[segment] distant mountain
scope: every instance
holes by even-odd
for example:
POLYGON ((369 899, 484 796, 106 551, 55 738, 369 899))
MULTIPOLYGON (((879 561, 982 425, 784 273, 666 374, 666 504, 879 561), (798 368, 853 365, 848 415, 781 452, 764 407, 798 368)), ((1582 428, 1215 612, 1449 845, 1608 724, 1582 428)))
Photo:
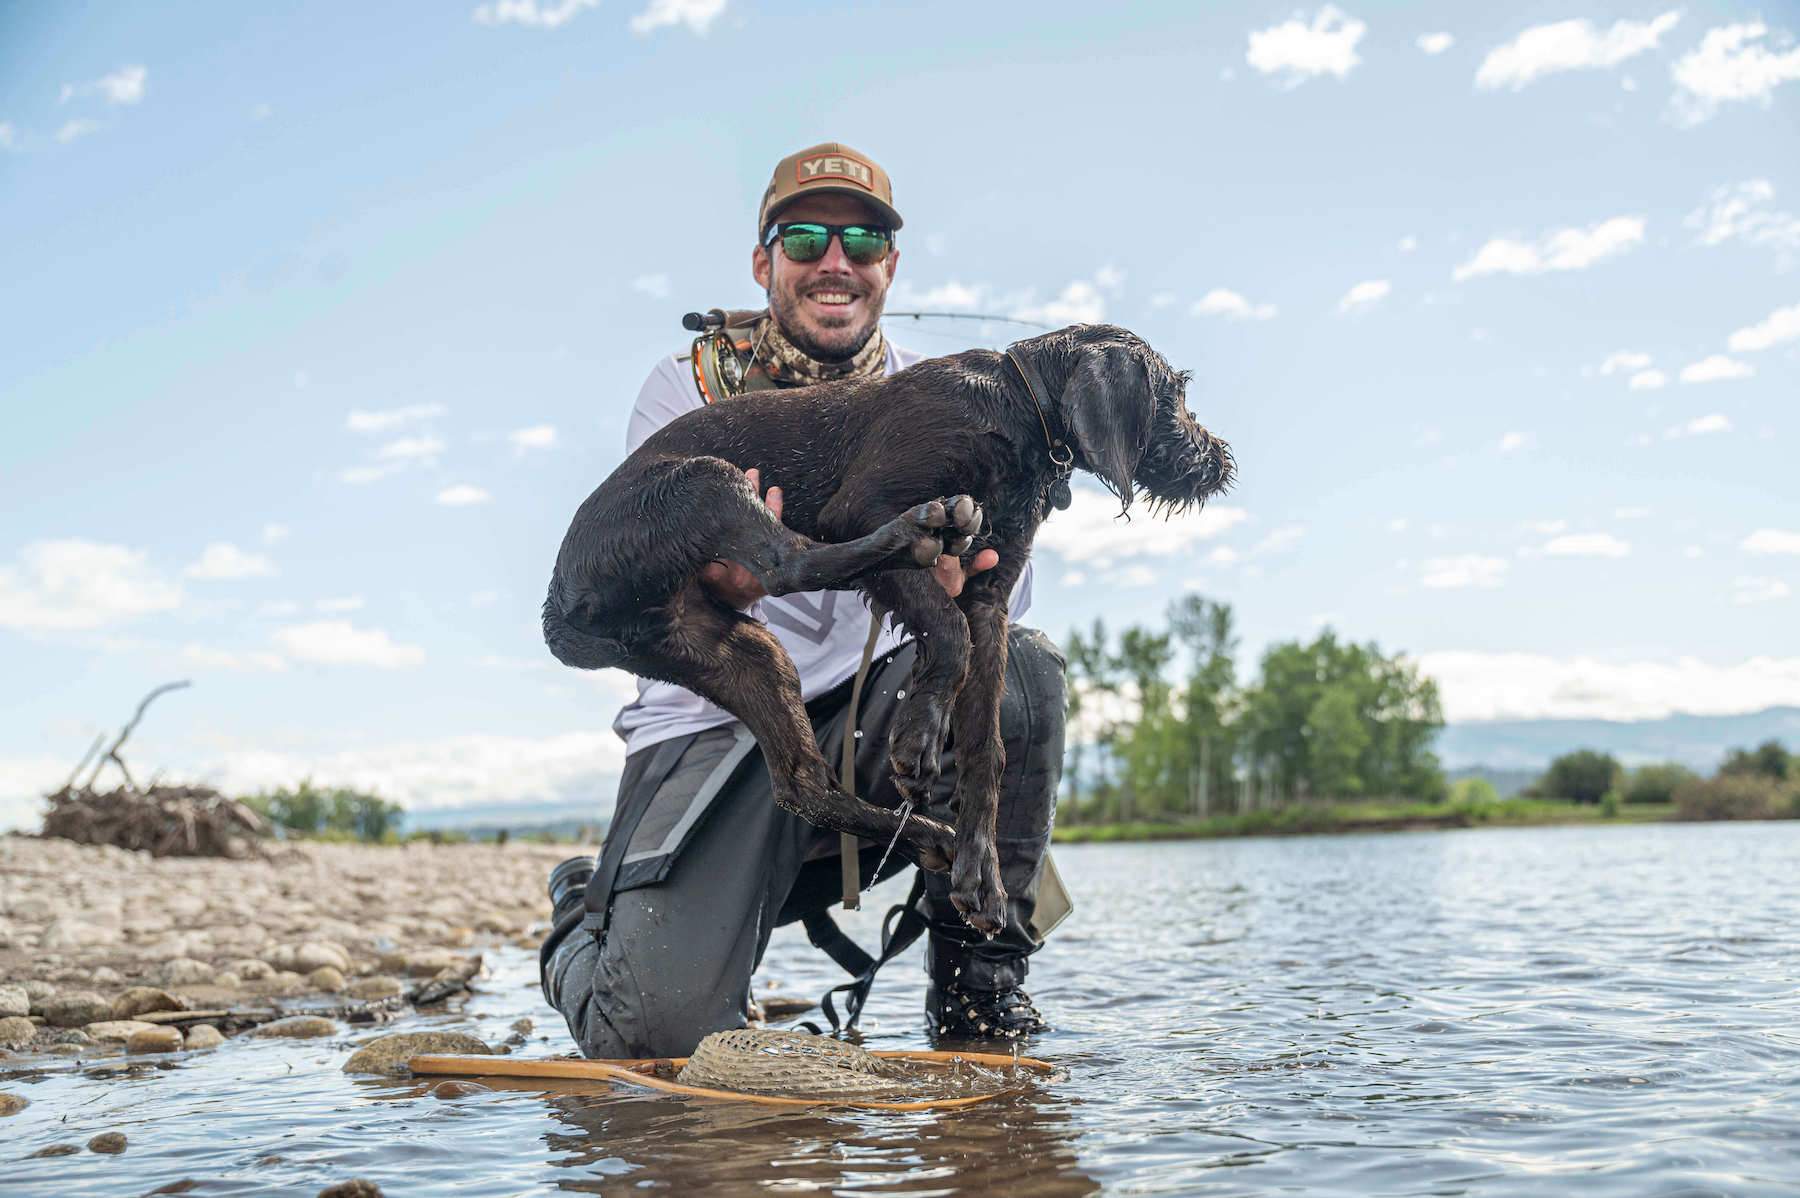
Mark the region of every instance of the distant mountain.
POLYGON ((1800 707, 1784 706, 1741 715, 1711 716, 1679 714, 1651 721, 1555 720, 1549 719, 1448 724, 1439 737, 1436 750, 1447 769, 1459 773, 1542 770, 1555 756, 1577 749, 1588 748, 1610 753, 1629 766, 1654 761, 1675 761, 1701 772, 1711 772, 1731 748, 1752 746, 1771 739, 1783 741, 1791 748, 1800 748, 1800 707))

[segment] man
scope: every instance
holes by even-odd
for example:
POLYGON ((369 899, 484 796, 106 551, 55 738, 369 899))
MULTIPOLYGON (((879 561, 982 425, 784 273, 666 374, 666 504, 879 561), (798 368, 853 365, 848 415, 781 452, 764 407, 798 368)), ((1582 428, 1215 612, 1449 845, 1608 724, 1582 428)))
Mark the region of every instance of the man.
MULTIPOLYGON (((613 725, 629 746, 614 820, 598 864, 585 857, 564 863, 551 877, 556 924, 541 953, 544 990, 587 1056, 615 1058, 685 1056, 705 1034, 744 1024, 751 978, 775 926, 804 918, 816 944, 846 944, 820 916, 841 893, 839 838, 775 806, 755 741, 729 713, 672 684, 640 680, 638 695, 613 725)), ((747 390, 892 374, 920 357, 888 344, 878 324, 899 258, 893 235, 902 226, 886 173, 868 157, 835 142, 791 154, 777 165, 760 207, 751 272, 768 297, 768 311, 721 335, 747 390)), ((948 899, 948 875, 927 875, 917 909, 928 922, 928 1025, 946 1039, 1017 1038, 1045 1027, 1021 985, 1038 942, 1031 931, 1062 763, 1064 659, 1042 632, 1013 627, 1001 723, 1006 752, 997 842, 1009 902, 1008 927, 990 942, 965 926, 948 899)), ((836 764, 850 735, 857 793, 875 803, 897 804, 885 756, 890 722, 906 687, 914 650, 888 627, 882 628, 855 713, 850 698, 869 635, 869 609, 856 592, 817 592, 769 598, 743 566, 720 561, 701 575, 715 597, 767 622, 795 662, 822 751, 836 764)), ((693 357, 663 358, 641 390, 626 433, 628 454, 669 421, 708 402, 731 402, 728 387, 706 369, 703 337, 693 357)), ((945 555, 934 572, 950 595, 961 592, 966 567, 945 555)), ((932 800, 942 817, 956 777, 953 743, 932 800)), ((863 844, 857 877, 869 879, 887 846, 863 844)), ((1016 618, 1030 602, 1029 567, 1011 597, 1016 618)), ((969 561, 969 573, 992 568, 998 557, 990 548, 969 561)), ((771 486, 765 500, 779 518, 781 490, 771 486)), ((908 864, 894 857, 884 878, 908 864)))

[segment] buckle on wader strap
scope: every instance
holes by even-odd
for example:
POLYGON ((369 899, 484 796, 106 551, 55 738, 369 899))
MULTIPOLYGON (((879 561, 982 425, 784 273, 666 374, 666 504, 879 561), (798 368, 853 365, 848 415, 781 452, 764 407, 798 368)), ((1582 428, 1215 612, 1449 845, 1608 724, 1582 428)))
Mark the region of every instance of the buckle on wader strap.
POLYGON ((821 910, 803 917, 803 924, 810 942, 852 976, 852 980, 831 989, 821 999, 821 1007, 835 1035, 856 1028, 878 972, 888 962, 909 948, 929 926, 929 920, 920 907, 924 892, 924 872, 916 871, 912 887, 905 902, 892 908, 884 918, 879 957, 871 957, 840 930, 827 911, 821 910), (834 1000, 840 993, 844 995, 845 1015, 840 1019, 834 1000))

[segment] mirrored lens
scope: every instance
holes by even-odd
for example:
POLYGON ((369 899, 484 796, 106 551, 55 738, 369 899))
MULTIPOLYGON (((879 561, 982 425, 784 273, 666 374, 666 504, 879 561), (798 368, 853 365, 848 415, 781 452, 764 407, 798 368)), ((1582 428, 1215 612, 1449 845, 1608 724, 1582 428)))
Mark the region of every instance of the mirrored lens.
POLYGON ((844 229, 841 235, 845 255, 854 263, 860 265, 869 265, 883 260, 889 251, 889 238, 885 231, 852 226, 844 229))
POLYGON ((792 225, 783 230, 781 236, 783 252, 791 260, 797 262, 813 262, 824 256, 829 243, 830 231, 823 226, 807 225, 792 225))

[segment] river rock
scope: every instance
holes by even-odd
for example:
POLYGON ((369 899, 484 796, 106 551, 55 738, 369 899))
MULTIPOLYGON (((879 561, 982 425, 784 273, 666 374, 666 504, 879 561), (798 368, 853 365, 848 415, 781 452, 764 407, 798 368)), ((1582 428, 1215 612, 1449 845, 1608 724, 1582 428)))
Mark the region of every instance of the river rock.
POLYGON ((53 1043, 43 1047, 41 1051, 47 1054, 69 1057, 75 1057, 81 1055, 88 1050, 83 1045, 71 1043, 53 1043))
POLYGON ((64 917, 52 921, 39 938, 39 949, 58 950, 101 946, 116 943, 118 938, 117 934, 108 929, 76 919, 64 917))
POLYGON ((0 1019, 0 1048, 20 1048, 30 1043, 35 1035, 36 1027, 29 1018, 22 1016, 8 1016, 0 1019))
POLYGON ((133 1019, 143 1014, 161 1011, 177 1011, 189 1009, 189 1002, 163 989, 140 986, 128 989, 113 1000, 110 1013, 112 1020, 133 1019))
POLYGON ((298 972, 309 973, 323 966, 333 966, 342 973, 350 972, 351 966, 347 953, 338 945, 328 942, 313 941, 300 944, 293 951, 291 968, 298 972))
POLYGON ((210 1024, 196 1024, 188 1029, 186 1035, 186 1047, 191 1050, 210 1049, 224 1043, 226 1038, 217 1028, 210 1024))
POLYGON ((466 959, 460 955, 445 949, 426 949, 407 953, 404 958, 404 971, 408 976, 416 978, 432 978, 444 970, 456 967, 466 959))
POLYGON ((111 1003, 94 991, 74 991, 55 995, 44 1003, 44 1019, 54 1027, 77 1027, 108 1019, 111 1012, 111 1003))
POLYGON ((78 1145, 70 1143, 59 1143, 50 1145, 29 1154, 27 1159, 46 1158, 57 1157, 76 1154, 81 1150, 78 1145))
POLYGON ((0 1017, 27 1016, 31 1013, 31 1002, 25 987, 18 985, 0 985, 0 1017))
POLYGON ((126 1042, 127 1051, 132 1054, 177 1052, 183 1048, 183 1038, 179 1029, 171 1026, 153 1026, 132 1033, 126 1042))
POLYGON ((118 1021, 101 1021, 88 1024, 84 1030, 96 1041, 124 1044, 128 1042, 133 1034, 139 1031, 153 1029, 159 1025, 137 1020, 122 1020, 118 1021))
POLYGON ((365 1179, 354 1179, 326 1187, 319 1192, 318 1198, 383 1198, 383 1193, 379 1186, 365 1179))
POLYGON ((227 970, 216 973, 212 981, 212 985, 221 989, 234 990, 240 989, 244 981, 237 973, 227 970))
POLYGON ((350 1073, 383 1074, 406 1072, 407 1062, 415 1055, 491 1055, 491 1049, 479 1038, 463 1032, 434 1031, 428 1032, 395 1033, 379 1037, 364 1044, 345 1062, 344 1071, 350 1073))
POLYGON ((13 1115, 26 1108, 29 1104, 29 1100, 22 1096, 5 1092, 0 1092, 0 1117, 13 1115))
POLYGON ((124 981, 124 975, 117 970, 109 966, 100 966, 92 971, 88 979, 93 985, 108 987, 117 985, 124 981))
POLYGON ((30 1006, 29 1014, 43 1015, 43 1004, 57 994, 57 987, 49 981, 25 981, 22 986, 27 995, 30 1006))
POLYGON ((113 1131, 97 1134, 86 1143, 91 1152, 105 1154, 119 1154, 125 1152, 127 1145, 127 1138, 122 1132, 113 1131))
POLYGON ((316 1038, 336 1035, 339 1029, 334 1021, 326 1017, 309 1015, 296 1015, 274 1021, 256 1028, 251 1034, 259 1038, 316 1038))
POLYGON ((379 975, 358 979, 349 983, 346 991, 350 997, 365 1001, 385 1000, 397 997, 404 992, 404 988, 398 980, 386 976, 379 975))
POLYGON ((337 966, 323 965, 309 972, 307 979, 309 985, 316 990, 331 994, 343 993, 347 987, 344 975, 337 966))
POLYGON ((94 1038, 81 1028, 60 1029, 54 1033, 53 1042, 59 1044, 71 1044, 81 1046, 94 1044, 94 1038))
POLYGON ((166 985, 191 985, 211 982, 215 972, 212 967, 200 961, 186 957, 178 957, 164 963, 157 971, 158 978, 166 985))
POLYGON ((273 966, 264 961, 253 958, 243 958, 229 962, 226 968, 244 981, 256 981, 266 979, 274 975, 276 971, 273 966))

